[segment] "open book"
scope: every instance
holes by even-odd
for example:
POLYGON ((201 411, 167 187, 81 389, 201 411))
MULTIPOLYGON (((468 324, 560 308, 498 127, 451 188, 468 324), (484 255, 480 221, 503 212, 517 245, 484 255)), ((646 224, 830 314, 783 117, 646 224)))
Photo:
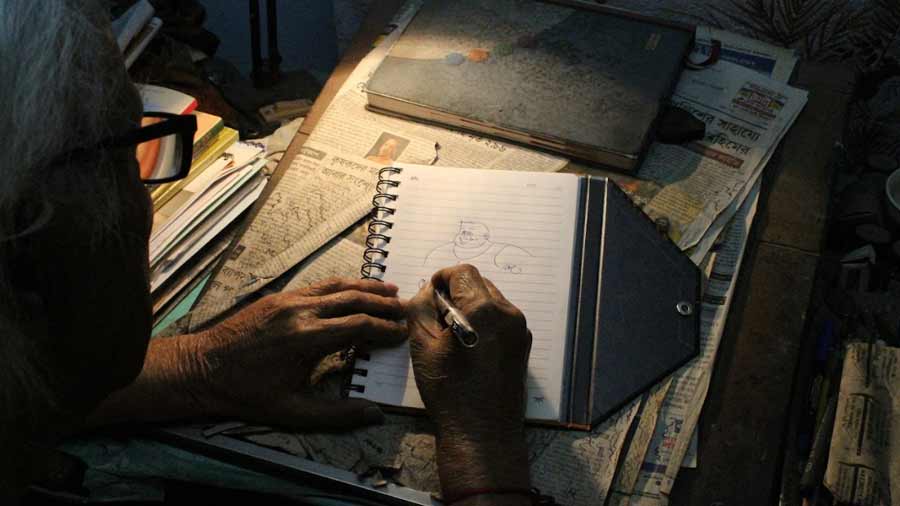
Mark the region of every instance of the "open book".
MULTIPOLYGON (((533 336, 527 379, 527 419, 583 427, 597 423, 698 352, 699 271, 608 179, 555 174, 402 165, 381 170, 363 268, 364 276, 392 281, 400 287, 400 297, 411 298, 437 269, 461 263, 471 263, 524 313, 533 336)), ((358 357, 348 395, 406 408, 422 408, 410 361, 407 344, 358 357)))

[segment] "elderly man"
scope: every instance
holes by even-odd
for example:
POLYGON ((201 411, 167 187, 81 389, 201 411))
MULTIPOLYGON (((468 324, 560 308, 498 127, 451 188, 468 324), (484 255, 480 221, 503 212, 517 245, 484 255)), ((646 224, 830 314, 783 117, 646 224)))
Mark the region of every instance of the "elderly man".
POLYGON ((371 281, 332 280, 297 291, 268 296, 205 332, 150 341, 151 311, 148 283, 148 243, 152 206, 138 172, 134 144, 154 131, 141 130, 141 101, 128 79, 100 0, 0 0, 0 74, 5 78, 0 97, 4 152, 0 165, 0 385, 0 502, 7 505, 17 499, 28 482, 22 471, 36 447, 51 445, 61 437, 82 429, 120 421, 159 421, 202 415, 235 417, 299 429, 346 428, 379 422, 384 418, 377 405, 361 400, 323 401, 308 395, 311 371, 323 356, 353 345, 364 347, 389 346, 410 338, 417 382, 437 432, 441 482, 446 500, 458 504, 527 504, 529 482, 523 434, 523 382, 530 340, 523 315, 469 265, 439 271, 412 301, 398 300, 395 286, 371 281), (432 284, 442 286, 481 333, 482 343, 474 350, 462 349, 437 320, 432 284))

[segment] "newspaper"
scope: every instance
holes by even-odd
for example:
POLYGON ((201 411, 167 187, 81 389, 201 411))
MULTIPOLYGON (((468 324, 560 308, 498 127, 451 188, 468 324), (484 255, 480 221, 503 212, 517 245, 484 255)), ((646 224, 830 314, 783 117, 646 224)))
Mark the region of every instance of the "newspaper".
POLYGON ((627 505, 630 496, 640 475, 641 469, 655 429, 658 416, 663 402, 671 385, 671 376, 656 385, 647 393, 636 421, 637 425, 626 453, 621 462, 619 472, 611 490, 610 499, 610 506, 627 505))
POLYGON ((824 484, 833 495, 836 503, 857 505, 900 505, 900 431, 900 349, 879 343, 853 343, 848 345, 840 384, 835 421, 824 480, 824 484))
POLYGON ((691 57, 694 62, 699 62, 711 55, 712 41, 718 41, 721 45, 719 60, 730 62, 752 70, 783 83, 788 83, 798 59, 795 50, 776 46, 730 32, 707 26, 698 26, 695 35, 695 45, 691 57))
MULTIPOLYGON (((720 60, 736 64, 786 84, 792 75, 798 59, 795 50, 771 45, 764 42, 752 39, 730 32, 700 25, 697 29, 695 47, 692 53, 693 60, 699 62, 701 57, 709 57, 713 39, 721 44, 720 60)), ((747 196, 752 186, 748 183, 739 196, 732 201, 731 205, 718 215, 698 243, 685 251, 695 263, 699 263, 710 250, 747 196)), ((774 150, 770 150, 760 163, 760 174, 774 154, 774 150)), ((692 458, 696 467, 696 444, 692 444, 692 458)))
POLYGON ((685 71, 672 98, 672 103, 689 111, 706 123, 708 132, 703 140, 683 145, 653 144, 637 175, 643 181, 636 191, 645 212, 655 219, 664 218, 670 223, 670 236, 683 250, 694 246, 701 240, 721 212, 738 207, 742 192, 758 178, 766 161, 807 101, 807 92, 784 85, 752 70, 721 60, 715 65, 700 71, 685 71))
POLYGON ((214 278, 210 280, 206 295, 196 307, 191 322, 192 328, 196 328, 239 302, 244 297, 260 289, 349 227, 370 211, 379 165, 361 158, 336 154, 309 142, 297 157, 269 195, 262 210, 258 213, 214 278))
POLYGON ((731 224, 726 228, 723 242, 714 257, 712 270, 703 298, 701 313, 701 346, 700 355, 674 374, 671 386, 658 416, 653 436, 641 467, 641 471, 630 496, 621 498, 618 504, 627 504, 631 506, 665 505, 682 461, 688 449, 707 393, 715 359, 721 339, 753 219, 755 215, 759 198, 759 181, 751 194, 741 207, 731 224))
POLYGON ((302 289, 316 282, 333 277, 346 278, 357 277, 359 273, 365 247, 346 238, 339 237, 299 264, 298 269, 289 278, 282 290, 302 289))
MULTIPOLYGON (((776 46, 730 32, 706 26, 699 26, 696 31, 695 46, 692 55, 693 61, 698 62, 710 55, 713 39, 721 44, 720 60, 734 63, 786 84, 793 74, 798 58, 795 50, 776 46)), ((743 203, 752 187, 748 185, 745 190, 732 204, 731 208, 725 210, 717 217, 699 242, 686 252, 694 262, 700 264, 721 237, 721 232, 730 222, 739 205, 743 203)), ((698 435, 695 430, 681 466, 687 468, 696 468, 698 464, 697 457, 698 435)), ((761 163, 763 168, 768 164, 772 152, 761 163)))
POLYGON ((275 185, 264 206, 250 223, 239 244, 214 278, 194 310, 190 322, 190 329, 196 329, 263 287, 327 243, 370 211, 378 169, 395 162, 541 171, 557 171, 568 163, 566 159, 475 136, 371 113, 365 110, 364 85, 414 14, 420 2, 409 2, 395 21, 396 28, 358 64, 323 115, 301 152, 275 185))

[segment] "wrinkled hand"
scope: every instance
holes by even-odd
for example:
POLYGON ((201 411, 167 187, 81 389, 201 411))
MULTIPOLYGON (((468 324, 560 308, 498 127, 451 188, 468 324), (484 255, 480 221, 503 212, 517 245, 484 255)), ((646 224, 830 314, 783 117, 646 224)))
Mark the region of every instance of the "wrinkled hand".
POLYGON ((397 286, 369 280, 332 279, 301 290, 274 294, 261 299, 222 323, 200 334, 197 340, 196 363, 203 388, 197 393, 198 401, 207 405, 207 412, 263 423, 283 425, 299 430, 322 429, 344 429, 383 421, 383 413, 375 404, 361 399, 331 400, 312 398, 309 388, 321 371, 317 369, 324 358, 354 345, 365 349, 399 344, 407 335, 403 308, 396 296, 397 286))
POLYGON ((438 271, 409 303, 408 314, 411 353, 417 386, 430 416, 437 424, 440 473, 444 494, 452 494, 454 490, 476 487, 528 487, 527 458, 524 442, 525 377, 531 338, 524 315, 505 298, 495 286, 470 265, 460 265, 438 271), (475 348, 464 348, 439 318, 434 296, 435 287, 443 289, 480 335, 480 341, 475 348))
POLYGON ((494 285, 469 264, 439 270, 409 303, 410 345, 417 385, 429 413, 441 428, 458 427, 477 432, 492 432, 522 425, 524 413, 524 381, 531 338, 523 314, 504 297, 494 285), (481 337, 478 345, 471 349, 463 347, 439 318, 433 293, 437 286, 449 294, 453 304, 464 314, 481 337))

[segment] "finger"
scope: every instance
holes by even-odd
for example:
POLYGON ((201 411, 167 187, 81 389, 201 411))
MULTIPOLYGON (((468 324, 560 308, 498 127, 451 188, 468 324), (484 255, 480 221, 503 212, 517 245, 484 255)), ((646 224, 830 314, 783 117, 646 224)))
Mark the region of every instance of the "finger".
POLYGON ((285 398, 280 408, 282 420, 293 429, 305 431, 345 431, 357 427, 380 424, 384 422, 385 418, 383 411, 375 403, 362 399, 348 399, 342 400, 320 399, 309 397, 292 397, 285 398))
POLYGON ((510 304, 510 303, 491 280, 487 278, 483 278, 488 291, 492 297, 500 301, 510 304))
POLYGON ((437 315, 437 309, 434 300, 434 287, 430 282, 426 282, 420 289, 413 298, 408 301, 406 308, 408 317, 413 316, 428 319, 436 319, 437 315))
POLYGON ((396 346, 405 340, 408 334, 407 326, 405 322, 384 319, 365 314, 358 313, 350 315, 319 320, 319 324, 323 327, 321 332, 315 333, 323 336, 325 340, 322 344, 322 348, 327 352, 337 351, 353 345, 358 345, 366 347, 375 347, 396 346))
POLYGON ((402 319, 405 315, 402 304, 398 298, 385 296, 357 290, 347 290, 318 297, 312 304, 319 316, 327 318, 362 313, 389 319, 402 319))
POLYGON ((316 283, 298 291, 301 295, 312 296, 322 296, 343 291, 352 290, 357 290, 387 296, 395 296, 398 290, 397 285, 389 282, 384 282, 373 280, 369 280, 346 278, 330 278, 316 283))
POLYGON ((444 332, 444 326, 439 320, 439 316, 434 297, 434 286, 428 281, 406 305, 407 320, 409 328, 409 336, 412 344, 418 344, 424 347, 441 341, 448 338, 449 332, 444 332))
POLYGON ((432 276, 432 284, 435 288, 448 290, 453 303, 460 305, 484 299, 490 296, 484 279, 476 268, 469 264, 461 264, 456 266, 441 269, 432 276))

